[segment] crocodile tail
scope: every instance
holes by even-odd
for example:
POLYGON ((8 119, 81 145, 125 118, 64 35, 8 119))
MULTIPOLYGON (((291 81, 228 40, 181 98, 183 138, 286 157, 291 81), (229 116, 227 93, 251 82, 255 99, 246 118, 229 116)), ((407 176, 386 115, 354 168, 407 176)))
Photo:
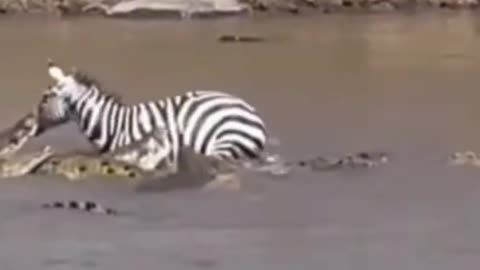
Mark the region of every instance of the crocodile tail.
POLYGON ((68 201, 56 201, 48 203, 43 204, 41 208, 52 209, 66 209, 77 210, 92 213, 104 215, 115 215, 119 213, 116 210, 102 206, 101 204, 91 201, 86 201, 70 200, 68 201))

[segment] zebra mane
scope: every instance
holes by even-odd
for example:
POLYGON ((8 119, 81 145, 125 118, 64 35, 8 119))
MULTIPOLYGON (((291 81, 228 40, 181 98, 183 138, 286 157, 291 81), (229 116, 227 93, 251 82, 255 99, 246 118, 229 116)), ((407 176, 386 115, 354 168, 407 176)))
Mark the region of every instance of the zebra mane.
POLYGON ((90 88, 94 87, 100 92, 107 97, 121 104, 124 104, 122 96, 117 93, 115 93, 105 90, 103 86, 102 86, 100 82, 85 72, 84 71, 76 70, 73 74, 73 78, 80 84, 86 87, 86 88, 90 88))

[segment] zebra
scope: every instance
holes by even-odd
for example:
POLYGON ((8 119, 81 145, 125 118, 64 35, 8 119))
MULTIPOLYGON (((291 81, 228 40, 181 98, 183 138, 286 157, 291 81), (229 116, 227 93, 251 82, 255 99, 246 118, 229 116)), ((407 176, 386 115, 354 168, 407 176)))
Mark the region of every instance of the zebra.
MULTIPOLYGON (((267 141, 266 125, 254 107, 241 98, 225 92, 210 90, 194 90, 161 99, 133 104, 127 104, 118 96, 108 92, 92 77, 81 71, 75 69, 67 73, 49 58, 48 65, 48 73, 55 83, 50 85, 42 94, 39 112, 52 114, 59 119, 70 119, 78 125, 81 132, 100 154, 109 153, 139 141, 161 129, 163 146, 157 147, 155 162, 148 162, 144 164, 136 164, 145 170, 154 170, 160 163, 177 164, 179 152, 184 147, 191 147, 194 152, 216 160, 235 162, 246 160, 260 160, 264 154, 267 141)), ((126 162, 130 157, 122 157, 126 162)), ((157 144, 159 140, 151 140, 157 144)))

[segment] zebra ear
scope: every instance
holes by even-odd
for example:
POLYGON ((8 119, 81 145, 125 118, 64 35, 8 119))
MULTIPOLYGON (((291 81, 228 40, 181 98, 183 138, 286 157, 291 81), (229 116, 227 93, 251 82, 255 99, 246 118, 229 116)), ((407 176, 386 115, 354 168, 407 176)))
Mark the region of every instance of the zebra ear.
POLYGON ((76 66, 72 66, 70 70, 72 75, 73 73, 74 75, 78 73, 78 68, 76 66))
POLYGON ((65 80, 66 77, 63 71, 58 65, 54 63, 52 59, 49 58, 48 61, 47 65, 48 67, 48 72, 49 74, 55 81, 60 82, 64 80, 65 80))

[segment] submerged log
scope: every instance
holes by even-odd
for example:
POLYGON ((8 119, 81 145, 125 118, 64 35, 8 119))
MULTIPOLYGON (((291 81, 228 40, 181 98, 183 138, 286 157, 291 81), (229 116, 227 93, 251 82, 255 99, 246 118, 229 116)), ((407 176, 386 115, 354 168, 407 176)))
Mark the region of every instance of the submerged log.
POLYGON ((226 42, 260 42, 265 41, 265 39, 261 37, 255 36, 234 35, 232 34, 224 34, 226 35, 221 35, 218 39, 218 41, 223 43, 226 42))

